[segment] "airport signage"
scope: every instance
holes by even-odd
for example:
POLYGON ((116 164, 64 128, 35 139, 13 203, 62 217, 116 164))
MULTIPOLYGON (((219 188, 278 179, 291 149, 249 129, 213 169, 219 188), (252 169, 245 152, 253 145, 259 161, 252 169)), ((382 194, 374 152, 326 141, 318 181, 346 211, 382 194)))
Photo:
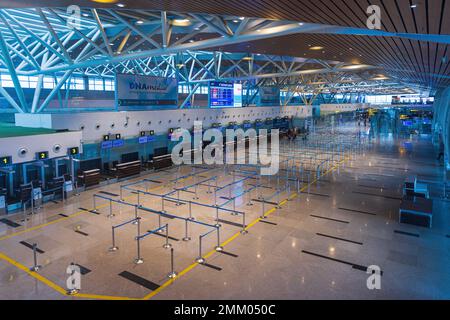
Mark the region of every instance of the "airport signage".
POLYGON ((68 154, 72 156, 80 154, 79 153, 79 147, 73 147, 68 149, 68 154))
POLYGON ((177 108, 178 102, 178 82, 176 78, 168 77, 162 77, 138 75, 126 74, 116 74, 116 102, 118 110, 124 111, 129 110, 137 110, 160 109, 177 108))
POLYGON ((12 157, 10 156, 3 156, 1 157, 0 158, 0 167, 8 166, 12 165, 12 157))
POLYGON ((39 160, 45 160, 49 158, 49 152, 47 151, 40 151, 42 152, 37 152, 36 155, 36 159, 39 160))
POLYGON ((223 108, 242 107, 242 84, 238 83, 226 82, 209 82, 209 106, 212 108, 223 108))

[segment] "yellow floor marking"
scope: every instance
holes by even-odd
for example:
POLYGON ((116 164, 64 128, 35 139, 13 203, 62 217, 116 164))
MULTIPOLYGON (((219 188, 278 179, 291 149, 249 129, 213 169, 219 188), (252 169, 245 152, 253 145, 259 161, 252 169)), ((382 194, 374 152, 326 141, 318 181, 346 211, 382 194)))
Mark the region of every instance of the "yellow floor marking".
MULTIPOLYGON (((142 300, 149 300, 171 284, 177 279, 195 268, 200 263, 194 262, 178 274, 177 278, 168 280, 156 290, 151 292, 142 298, 142 300)), ((240 231, 232 236, 228 239, 221 243, 221 246, 224 247, 233 241, 241 235, 242 235, 240 231)), ((332 167, 327 171, 321 175, 321 177, 325 175, 339 167, 342 163, 348 160, 348 159, 341 160, 338 164, 332 167)), ((255 225, 262 219, 257 217, 256 219, 246 226, 245 230, 249 229, 255 225)), ((202 257, 206 259, 218 251, 212 250, 202 257)), ((267 216, 271 214, 276 211, 276 208, 272 208, 265 213, 264 216, 267 216)), ((287 197, 292 199, 298 196, 299 194, 295 192, 293 195, 287 197)), ((300 193, 307 189, 307 185, 300 190, 300 193)), ((280 203, 280 205, 284 204, 288 201, 286 199, 280 203)), ((317 178, 310 183, 311 185, 317 182, 317 178)))
POLYGON ((28 274, 29 275, 43 283, 58 292, 64 295, 66 295, 66 290, 38 273, 30 270, 30 269, 17 261, 14 260, 3 253, 0 252, 0 259, 1 259, 7 262, 28 274))

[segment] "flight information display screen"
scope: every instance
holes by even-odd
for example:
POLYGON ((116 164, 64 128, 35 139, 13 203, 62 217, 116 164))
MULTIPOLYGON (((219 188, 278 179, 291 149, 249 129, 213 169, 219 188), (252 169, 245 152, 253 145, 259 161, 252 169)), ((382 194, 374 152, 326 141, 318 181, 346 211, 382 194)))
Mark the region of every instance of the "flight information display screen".
POLYGON ((223 82, 209 82, 209 106, 212 108, 221 108, 242 107, 242 84, 237 83, 223 82))

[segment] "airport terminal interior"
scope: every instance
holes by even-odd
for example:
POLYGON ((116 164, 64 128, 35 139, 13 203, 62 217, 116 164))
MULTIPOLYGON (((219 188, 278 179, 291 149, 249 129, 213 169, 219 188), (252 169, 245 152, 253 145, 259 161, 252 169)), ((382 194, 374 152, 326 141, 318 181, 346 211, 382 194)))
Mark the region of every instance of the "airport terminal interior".
POLYGON ((173 1, 117 0, 1 0, 0 5, 0 299, 5 300, 345 300, 369 300, 450 299, 450 50, 450 0, 331 0, 327 1, 297 0, 238 1, 230 0, 173 1))

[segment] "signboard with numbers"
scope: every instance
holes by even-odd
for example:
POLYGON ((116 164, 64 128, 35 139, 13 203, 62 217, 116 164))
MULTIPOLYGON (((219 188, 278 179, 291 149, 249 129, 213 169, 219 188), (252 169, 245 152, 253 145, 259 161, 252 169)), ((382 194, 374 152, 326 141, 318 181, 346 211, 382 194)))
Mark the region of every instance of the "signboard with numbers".
POLYGON ((7 166, 12 165, 12 157, 10 156, 3 156, 1 157, 0 158, 0 166, 7 166))

